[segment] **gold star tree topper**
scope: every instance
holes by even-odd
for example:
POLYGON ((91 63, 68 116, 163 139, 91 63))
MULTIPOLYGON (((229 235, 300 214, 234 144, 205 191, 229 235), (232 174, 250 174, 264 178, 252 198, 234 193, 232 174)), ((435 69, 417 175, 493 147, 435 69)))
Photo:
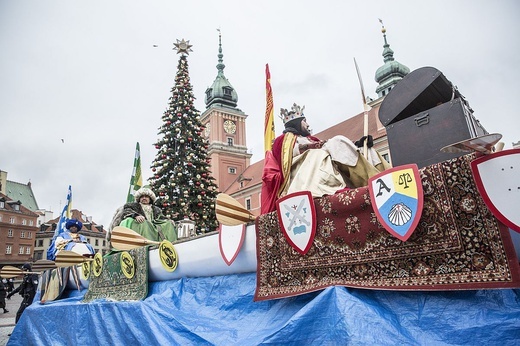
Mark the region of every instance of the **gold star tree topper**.
POLYGON ((179 41, 177 38, 177 43, 174 43, 175 48, 173 49, 176 50, 177 50, 177 54, 184 54, 189 55, 189 52, 192 52, 192 48, 191 50, 192 45, 189 44, 189 40, 187 41, 186 41, 183 39, 179 41))

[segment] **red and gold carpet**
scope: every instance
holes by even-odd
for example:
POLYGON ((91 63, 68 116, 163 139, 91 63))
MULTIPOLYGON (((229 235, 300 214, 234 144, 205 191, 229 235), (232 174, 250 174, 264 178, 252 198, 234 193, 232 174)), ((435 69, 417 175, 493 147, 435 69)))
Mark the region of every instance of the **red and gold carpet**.
POLYGON ((520 267, 507 228, 496 220, 487 208, 476 189, 470 167, 473 154, 426 167, 420 170, 424 193, 423 213, 418 226, 408 241, 403 242, 388 233, 378 222, 371 205, 368 188, 359 188, 314 200, 318 221, 314 242, 307 255, 301 255, 290 246, 283 235, 275 212, 257 217, 257 284, 255 300, 264 300, 292 296, 321 289, 333 285, 374 289, 395 290, 452 290, 514 288, 520 288, 520 267))

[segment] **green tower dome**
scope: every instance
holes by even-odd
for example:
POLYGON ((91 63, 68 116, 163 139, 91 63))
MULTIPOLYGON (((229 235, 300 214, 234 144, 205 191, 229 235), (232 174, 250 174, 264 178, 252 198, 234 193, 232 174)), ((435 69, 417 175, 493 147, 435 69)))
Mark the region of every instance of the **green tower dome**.
POLYGON ((386 30, 383 25, 382 30, 384 41, 384 49, 382 55, 384 58, 384 65, 378 68, 375 74, 375 80, 378 84, 376 91, 378 97, 382 97, 388 94, 388 93, 397 83, 399 81, 410 72, 410 69, 406 66, 400 63, 394 59, 394 51, 390 47, 390 46, 387 42, 386 34, 386 30))
POLYGON ((217 76, 214 81, 211 87, 207 88, 205 94, 205 100, 206 108, 216 105, 227 107, 236 108, 238 100, 238 96, 235 90, 231 84, 224 75, 224 70, 225 66, 223 62, 222 46, 221 41, 221 35, 219 32, 219 45, 218 64, 216 65, 218 72, 217 76))

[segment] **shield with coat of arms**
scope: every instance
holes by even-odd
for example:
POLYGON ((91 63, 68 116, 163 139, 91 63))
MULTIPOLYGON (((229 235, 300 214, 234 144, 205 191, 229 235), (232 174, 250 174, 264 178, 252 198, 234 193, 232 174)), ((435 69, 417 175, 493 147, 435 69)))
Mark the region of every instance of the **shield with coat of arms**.
POLYGON ((520 215, 518 207, 520 203, 520 149, 509 149, 477 158, 471 162, 471 168, 476 185, 486 205, 496 218, 511 229, 520 233, 520 215))
POLYGON ((308 191, 301 191, 284 196, 276 201, 276 208, 278 217, 282 231, 289 244, 300 254, 305 255, 309 250, 312 245, 315 235, 317 225, 315 208, 312 194, 308 191))
POLYGON ((414 231, 418 223, 422 213, 423 205, 423 190, 418 168, 416 164, 408 164, 395 167, 378 174, 369 179, 368 185, 373 208, 378 220, 386 230, 399 239, 405 241, 409 238, 414 231))

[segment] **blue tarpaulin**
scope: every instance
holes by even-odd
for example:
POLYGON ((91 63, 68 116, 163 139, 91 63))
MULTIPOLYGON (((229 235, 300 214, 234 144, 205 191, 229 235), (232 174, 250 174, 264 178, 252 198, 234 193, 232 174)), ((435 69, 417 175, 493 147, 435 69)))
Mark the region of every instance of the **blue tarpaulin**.
POLYGON ((405 292, 355 289, 335 287, 295 297, 259 302, 253 302, 256 280, 255 273, 244 274, 201 278, 191 278, 149 283, 149 296, 143 301, 118 302, 99 300, 89 303, 81 303, 85 291, 71 291, 68 298, 42 305, 37 301, 25 310, 7 345, 267 345, 496 345, 520 345, 520 289, 430 292, 405 292))

